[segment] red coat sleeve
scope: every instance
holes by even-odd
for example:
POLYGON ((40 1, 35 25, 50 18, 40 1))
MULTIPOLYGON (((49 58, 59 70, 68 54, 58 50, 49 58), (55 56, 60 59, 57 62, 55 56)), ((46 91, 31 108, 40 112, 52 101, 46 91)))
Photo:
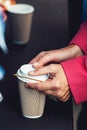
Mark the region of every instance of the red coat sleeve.
POLYGON ((69 85, 73 96, 77 104, 80 103, 87 101, 87 56, 83 56, 76 58, 62 62, 61 64, 65 72, 68 82, 69 85))
POLYGON ((85 21, 80 27, 79 31, 77 33, 71 41, 70 44, 75 44, 79 46, 82 50, 84 53, 85 54, 87 55, 87 21, 85 21))
POLYGON ((86 102, 87 100, 87 21, 85 22, 81 25, 79 30, 75 36, 70 43, 71 44, 75 44, 79 46, 82 50, 84 52, 84 56, 82 56, 68 60, 61 63, 62 66, 65 72, 70 88, 70 89, 75 100, 77 104, 80 103, 86 102))

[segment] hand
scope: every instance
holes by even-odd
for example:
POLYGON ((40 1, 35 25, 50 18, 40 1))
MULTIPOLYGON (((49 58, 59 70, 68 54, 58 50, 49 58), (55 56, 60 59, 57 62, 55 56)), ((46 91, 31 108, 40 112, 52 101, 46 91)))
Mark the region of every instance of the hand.
POLYGON ((65 60, 72 59, 70 58, 76 57, 82 55, 83 55, 83 54, 80 48, 76 45, 70 45, 66 47, 61 49, 54 50, 48 51, 44 51, 40 53, 34 58, 30 61, 31 65, 32 63, 34 67, 37 68, 48 64, 54 62, 59 63, 65 60))
POLYGON ((32 88, 36 89, 48 95, 54 96, 55 97, 60 100, 64 102, 68 100, 70 96, 70 91, 67 80, 62 67, 60 64, 50 64, 50 65, 42 67, 37 69, 33 72, 29 73, 29 74, 33 75, 37 75, 48 74, 49 72, 50 76, 49 79, 47 81, 35 83, 27 83, 26 86, 32 88))

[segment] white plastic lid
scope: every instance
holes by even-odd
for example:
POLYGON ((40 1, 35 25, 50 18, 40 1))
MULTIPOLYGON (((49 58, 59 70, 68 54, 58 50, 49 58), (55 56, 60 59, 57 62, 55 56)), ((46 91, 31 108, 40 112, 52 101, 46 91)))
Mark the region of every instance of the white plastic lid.
POLYGON ((28 75, 29 72, 34 70, 36 69, 32 67, 32 64, 24 64, 26 65, 22 65, 20 68, 20 73, 24 75, 28 75))
POLYGON ((48 79, 49 75, 48 74, 46 75, 32 76, 31 77, 28 73, 31 71, 35 70, 36 69, 32 67, 32 64, 27 64, 23 65, 18 69, 17 74, 20 76, 17 76, 18 79, 24 82, 30 82, 34 83, 39 81, 35 81, 37 80, 44 81, 48 79), (33 78, 31 79, 27 79, 29 78, 33 78), (22 76, 24 77, 19 77, 22 76), (26 77, 28 78, 24 78, 25 77, 26 77), (35 79, 35 80, 31 80, 34 79, 35 79))

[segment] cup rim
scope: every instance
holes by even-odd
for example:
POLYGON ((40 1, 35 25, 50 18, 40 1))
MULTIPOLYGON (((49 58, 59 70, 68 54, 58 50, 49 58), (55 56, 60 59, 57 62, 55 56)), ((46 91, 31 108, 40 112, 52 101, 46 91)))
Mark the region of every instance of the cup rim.
POLYGON ((34 6, 33 6, 29 4, 23 4, 17 3, 19 4, 16 4, 8 6, 7 11, 11 13, 18 14, 26 14, 34 12, 35 9, 34 6), (25 8, 25 12, 24 10, 25 8), (19 10, 18 11, 18 9, 19 9, 19 10))

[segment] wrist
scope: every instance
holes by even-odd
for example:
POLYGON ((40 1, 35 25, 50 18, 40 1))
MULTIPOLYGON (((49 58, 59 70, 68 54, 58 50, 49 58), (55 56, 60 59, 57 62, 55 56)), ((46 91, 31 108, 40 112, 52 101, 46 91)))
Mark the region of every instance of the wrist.
POLYGON ((71 58, 77 57, 83 55, 83 53, 81 49, 78 45, 72 44, 74 45, 68 45, 72 48, 70 49, 71 53, 71 58))

